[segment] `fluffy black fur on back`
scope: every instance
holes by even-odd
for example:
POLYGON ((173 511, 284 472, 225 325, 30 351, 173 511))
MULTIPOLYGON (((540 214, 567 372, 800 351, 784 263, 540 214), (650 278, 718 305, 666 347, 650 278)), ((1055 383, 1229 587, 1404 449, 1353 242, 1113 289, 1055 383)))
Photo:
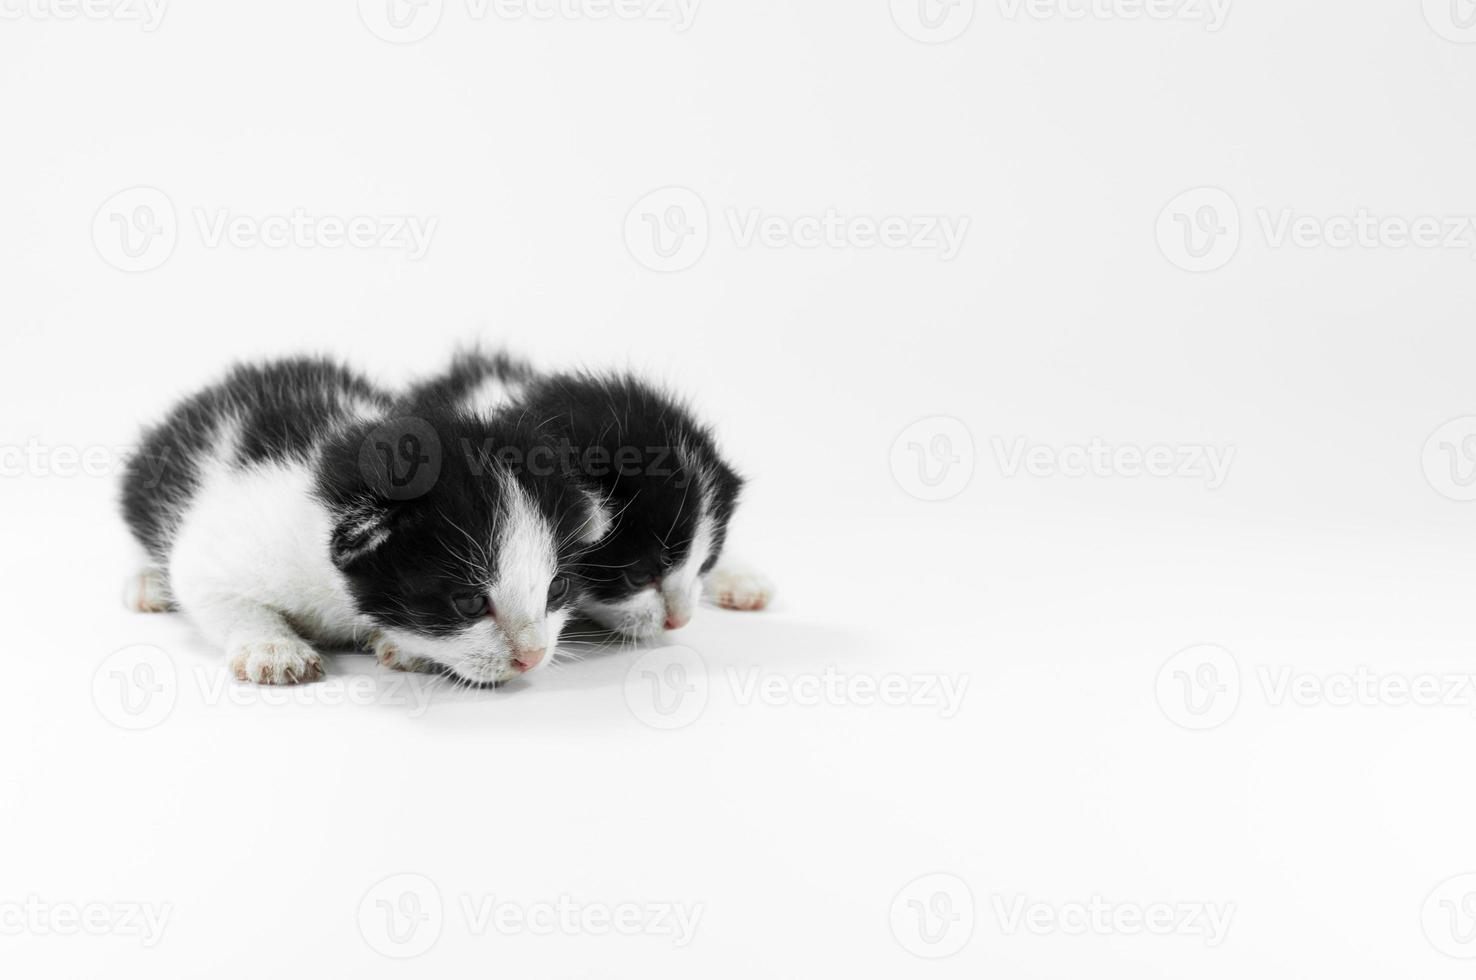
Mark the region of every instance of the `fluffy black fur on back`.
POLYGON ((443 373, 411 386, 402 398, 402 407, 412 412, 419 408, 435 409, 462 404, 475 389, 489 378, 495 378, 510 386, 522 386, 535 381, 537 373, 530 364, 504 351, 486 351, 478 348, 459 351, 453 358, 451 367, 443 373))
POLYGON ((394 398, 351 370, 326 359, 301 357, 259 365, 240 365, 231 370, 225 379, 183 400, 157 425, 145 431, 138 451, 129 459, 122 483, 122 510, 129 527, 151 556, 164 563, 178 522, 198 486, 202 465, 230 445, 228 464, 241 465, 264 461, 307 458, 329 433, 359 411, 388 412, 394 398))

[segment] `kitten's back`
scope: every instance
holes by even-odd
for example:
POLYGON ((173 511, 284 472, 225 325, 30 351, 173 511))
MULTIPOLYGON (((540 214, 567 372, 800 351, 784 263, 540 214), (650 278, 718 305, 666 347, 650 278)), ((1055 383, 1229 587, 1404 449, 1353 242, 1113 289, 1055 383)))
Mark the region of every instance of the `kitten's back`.
POLYGON ((330 433, 349 421, 387 412, 393 398, 351 370, 327 359, 305 357, 236 367, 221 381, 176 404, 163 421, 145 432, 137 453, 129 460, 122 483, 122 510, 130 529, 151 555, 162 562, 167 558, 174 533, 209 466, 237 468, 261 463, 307 461, 330 433))

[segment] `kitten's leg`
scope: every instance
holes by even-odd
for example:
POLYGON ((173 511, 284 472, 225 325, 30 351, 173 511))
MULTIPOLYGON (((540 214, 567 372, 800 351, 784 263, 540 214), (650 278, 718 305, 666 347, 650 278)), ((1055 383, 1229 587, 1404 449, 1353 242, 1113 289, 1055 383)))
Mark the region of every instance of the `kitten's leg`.
POLYGON ((754 611, 764 609, 774 596, 775 588, 771 581, 761 573, 741 565, 720 562, 706 577, 703 584, 705 596, 725 609, 754 611))
POLYGON ((214 596, 186 602, 185 610, 205 633, 225 647, 231 669, 237 679, 262 684, 292 684, 308 682, 321 678, 325 673, 319 654, 294 631, 279 612, 248 598, 239 596, 214 596))
POLYGON ((150 566, 142 569, 129 579, 125 587, 124 597, 125 605, 133 611, 156 613, 172 611, 177 609, 169 592, 167 577, 162 569, 150 566))
POLYGON ((430 672, 434 665, 429 661, 419 658, 411 657, 401 652, 395 643, 376 630, 367 637, 369 648, 379 664, 392 669, 409 672, 430 672))

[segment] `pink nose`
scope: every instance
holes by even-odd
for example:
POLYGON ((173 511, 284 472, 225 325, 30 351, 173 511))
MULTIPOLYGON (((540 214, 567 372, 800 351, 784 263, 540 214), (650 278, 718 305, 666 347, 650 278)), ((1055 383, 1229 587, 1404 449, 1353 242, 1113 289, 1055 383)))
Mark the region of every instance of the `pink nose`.
POLYGON ((518 651, 513 662, 513 668, 521 673, 531 670, 540 664, 546 653, 546 648, 518 651))
POLYGON ((690 620, 690 614, 671 612, 669 610, 665 622, 665 628, 668 630, 674 630, 684 627, 690 620))

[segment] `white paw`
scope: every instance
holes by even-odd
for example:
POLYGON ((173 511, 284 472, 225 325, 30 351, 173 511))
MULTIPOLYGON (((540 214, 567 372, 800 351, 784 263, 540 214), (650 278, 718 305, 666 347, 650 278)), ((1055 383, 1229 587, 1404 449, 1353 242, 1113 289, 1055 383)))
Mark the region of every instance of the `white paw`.
POLYGON ((710 573, 704 585, 707 595, 721 607, 734 610, 754 611, 763 609, 770 603, 775 591, 772 582, 760 573, 744 569, 718 567, 710 573))
POLYGON ((154 613, 167 612, 175 608, 168 590, 167 580, 163 572, 157 568, 149 567, 141 570, 129 579, 125 587, 124 600, 127 607, 133 611, 154 613))
POLYGON ((324 669, 318 653, 305 643, 295 638, 276 638, 250 641, 239 644, 231 651, 230 666, 237 679, 262 684, 287 685, 314 681, 324 676, 324 669))
POLYGON ((407 672, 425 672, 431 670, 432 662, 421 658, 411 657, 402 653, 394 642, 386 638, 381 634, 376 633, 370 638, 371 647, 377 662, 384 667, 407 672))

